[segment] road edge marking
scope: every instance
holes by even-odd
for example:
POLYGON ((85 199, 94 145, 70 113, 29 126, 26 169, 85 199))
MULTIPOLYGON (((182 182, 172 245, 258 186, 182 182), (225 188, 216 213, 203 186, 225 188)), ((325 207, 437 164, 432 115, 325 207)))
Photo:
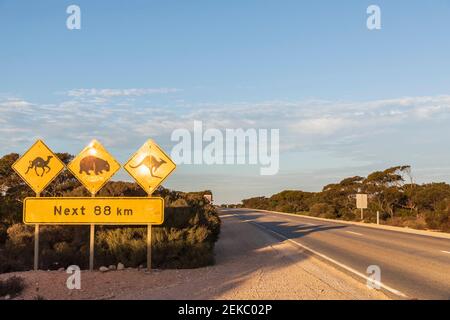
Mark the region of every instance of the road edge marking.
POLYGON ((307 246, 297 242, 283 235, 260 224, 250 220, 242 219, 235 215, 236 217, 244 222, 247 222, 260 228, 270 233, 272 233, 285 240, 312 253, 313 254, 318 256, 327 261, 332 263, 349 272, 367 281, 370 281, 376 284, 380 287, 386 290, 391 293, 401 297, 408 300, 408 296, 402 292, 391 287, 383 283, 378 281, 374 281, 374 280, 370 278, 356 270, 342 263, 338 262, 338 261, 319 252, 307 246))
POLYGON ((378 230, 384 230, 409 234, 415 235, 432 237, 442 239, 450 239, 450 233, 446 233, 442 232, 434 231, 421 230, 403 227, 399 227, 386 225, 379 225, 372 223, 365 223, 353 221, 349 221, 333 219, 322 218, 299 214, 286 213, 282 212, 266 210, 261 209, 243 208, 238 208, 237 210, 257 211, 289 216, 302 218, 315 220, 329 222, 339 224, 344 224, 370 228, 378 230))
POLYGON ((347 230, 344 232, 351 234, 361 236, 363 236, 363 234, 351 231, 347 231, 347 230))

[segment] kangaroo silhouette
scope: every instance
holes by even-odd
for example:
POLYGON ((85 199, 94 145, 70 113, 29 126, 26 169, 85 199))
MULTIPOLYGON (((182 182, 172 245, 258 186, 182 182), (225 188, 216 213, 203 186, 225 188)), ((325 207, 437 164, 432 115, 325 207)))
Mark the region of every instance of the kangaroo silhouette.
POLYGON ((144 158, 140 163, 135 166, 130 166, 132 169, 137 168, 141 166, 144 166, 149 169, 150 173, 151 176, 157 178, 161 179, 161 177, 155 175, 160 166, 166 163, 166 161, 162 159, 158 160, 154 156, 150 155, 144 158))
POLYGON ((45 174, 49 172, 50 172, 51 168, 48 165, 53 156, 48 156, 46 161, 40 157, 36 157, 34 160, 29 162, 29 166, 25 174, 28 174, 29 171, 34 168, 36 175, 41 177, 45 174), (40 176, 37 169, 40 168, 43 170, 40 176))

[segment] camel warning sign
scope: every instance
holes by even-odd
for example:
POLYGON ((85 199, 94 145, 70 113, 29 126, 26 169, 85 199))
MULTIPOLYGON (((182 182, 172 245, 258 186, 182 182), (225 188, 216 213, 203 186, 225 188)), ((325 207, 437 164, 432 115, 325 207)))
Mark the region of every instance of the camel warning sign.
POLYGON ((175 170, 176 166, 175 164, 153 140, 148 140, 128 161, 124 166, 125 169, 150 196, 158 186, 175 170))
POLYGON ((65 167, 64 163, 47 147, 43 141, 37 140, 34 145, 14 163, 12 167, 15 171, 33 190, 37 194, 41 193, 46 187, 65 167))
POLYGON ((68 168, 72 173, 85 187, 91 194, 96 194, 111 178, 120 168, 120 165, 106 150, 97 140, 93 140, 89 145, 80 152, 78 156, 73 159, 68 166, 68 168))

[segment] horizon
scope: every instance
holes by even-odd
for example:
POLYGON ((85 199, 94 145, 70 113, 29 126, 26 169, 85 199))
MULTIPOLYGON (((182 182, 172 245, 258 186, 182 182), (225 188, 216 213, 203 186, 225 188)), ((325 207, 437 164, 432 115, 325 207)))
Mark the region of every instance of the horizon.
MULTIPOLYGON (((450 44, 447 39, 450 28, 450 2, 442 0, 426 3, 403 1, 376 1, 382 10, 382 30, 368 30, 366 9, 373 1, 351 1, 343 3, 285 1, 281 4, 275 1, 260 2, 254 0, 243 3, 235 1, 225 3, 201 1, 191 3, 179 2, 136 1, 131 5, 82 1, 75 1, 81 9, 81 30, 66 29, 67 9, 71 1, 32 3, 20 1, 0 1, 0 36, 3 48, 0 52, 0 154, 23 153, 39 137, 54 151, 77 155, 93 138, 98 139, 122 165, 147 139, 153 138, 168 154, 176 144, 170 137, 177 128, 193 131, 195 121, 203 121, 206 129, 280 129, 279 172, 272 176, 261 176, 259 165, 207 165, 181 164, 162 186, 181 191, 212 190, 216 203, 236 203, 255 196, 268 196, 286 190, 318 191, 324 186, 354 175, 366 176, 371 172, 405 164, 411 165, 417 183, 450 182, 450 150, 444 147, 450 132, 450 44)), ((122 169, 112 180, 133 181, 122 169)))

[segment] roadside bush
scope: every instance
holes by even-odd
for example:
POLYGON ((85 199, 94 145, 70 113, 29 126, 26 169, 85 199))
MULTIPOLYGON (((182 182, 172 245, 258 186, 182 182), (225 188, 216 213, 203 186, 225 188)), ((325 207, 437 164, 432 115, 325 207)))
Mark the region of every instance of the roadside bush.
POLYGON ((110 228, 98 231, 96 235, 96 263, 99 265, 104 265, 106 266, 120 262, 127 266, 136 267, 146 262, 146 228, 138 227, 134 228, 126 227, 122 228, 110 228))
POLYGON ((326 218, 335 218, 334 212, 335 213, 334 209, 331 205, 324 203, 317 203, 313 205, 312 205, 310 209, 310 212, 311 216, 326 218))
POLYGON ((424 230, 428 228, 427 224, 424 218, 423 217, 407 216, 403 215, 405 216, 401 216, 390 218, 388 219, 387 224, 393 226, 402 227, 406 227, 420 230, 424 230))
POLYGON ((446 232, 450 231, 450 222, 449 213, 447 212, 439 211, 437 212, 427 212, 425 216, 425 220, 428 227, 429 228, 434 230, 438 230, 446 232))
POLYGON ((25 287, 25 283, 23 279, 23 278, 17 276, 13 276, 5 280, 0 280, 0 297, 3 297, 7 295, 14 296, 15 296, 22 292, 25 287))
MULTIPOLYGON (((195 203, 188 203, 196 199, 176 199, 166 211, 166 218, 163 226, 152 226, 152 265, 158 268, 192 268, 204 266, 214 263, 214 245, 218 238, 220 225, 220 221, 213 207, 205 204, 201 200, 197 203, 201 207, 196 207, 195 203)), ((136 267, 146 262, 146 246, 147 228, 132 228, 126 227, 114 228, 106 227, 97 233, 97 254, 96 258, 99 264, 107 265, 121 262, 127 266, 136 267)))
POLYGON ((6 241, 8 236, 7 235, 7 226, 3 224, 0 224, 0 245, 4 244, 6 241))
POLYGON ((289 213, 296 213, 296 207, 294 205, 290 204, 286 204, 282 205, 279 205, 275 207, 275 211, 277 211, 289 213))
POLYGON ((341 214, 342 214, 341 217, 343 220, 350 221, 355 220, 357 219, 357 215, 361 213, 359 212, 353 211, 343 210, 341 214))
MULTIPOLYGON (((201 194, 180 193, 161 190, 159 195, 165 197, 165 221, 162 226, 152 226, 152 265, 158 268, 192 268, 204 266, 214 263, 214 247, 220 232, 220 220, 214 207, 206 202, 201 194)), ((89 226, 42 226, 40 232, 40 268, 54 270, 74 264, 84 269, 88 267, 89 243, 89 226)), ((147 227, 120 227, 96 226, 95 259, 96 266, 116 264, 120 262, 127 266, 136 267, 146 262, 146 245, 147 227)), ((34 227, 19 223, 13 225, 7 229, 7 237, 3 251, 0 246, 0 272, 31 270, 33 262, 34 227)), ((118 186, 109 186, 120 193, 124 193, 123 188, 127 188, 127 184, 122 184, 118 186)))

